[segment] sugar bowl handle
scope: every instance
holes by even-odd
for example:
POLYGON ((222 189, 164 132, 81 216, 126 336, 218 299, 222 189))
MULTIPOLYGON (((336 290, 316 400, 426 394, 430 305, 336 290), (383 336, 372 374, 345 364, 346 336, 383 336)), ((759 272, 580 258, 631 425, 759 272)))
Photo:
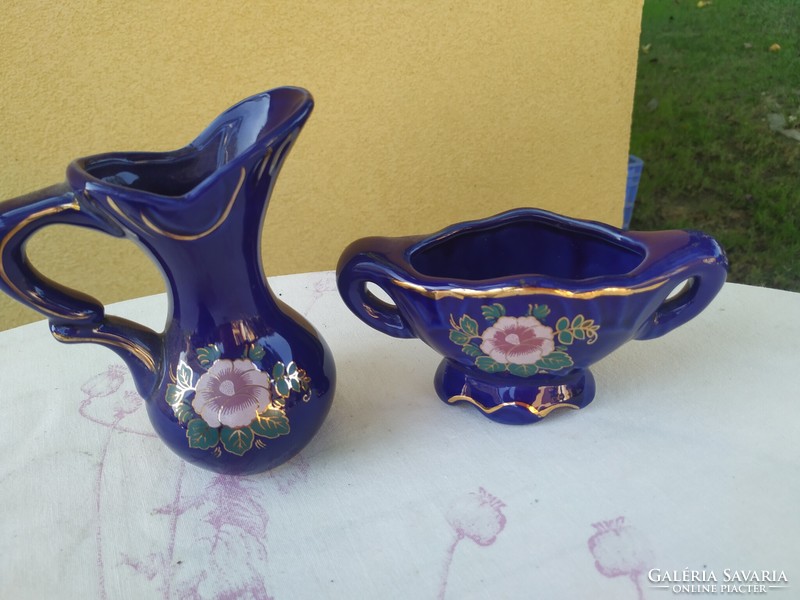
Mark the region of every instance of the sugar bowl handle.
POLYGON ((661 259, 666 264, 674 262, 683 265, 673 271, 663 289, 658 307, 643 324, 635 336, 636 339, 643 340, 659 337, 686 323, 705 309, 721 289, 726 279, 728 270, 728 262, 724 252, 716 240, 709 235, 696 231, 687 231, 688 239, 682 247, 668 254, 661 259), (669 297, 670 293, 677 289, 675 296, 669 297))
MULTIPOLYGON (((347 305, 362 321, 381 332, 394 337, 403 338, 417 337, 397 306, 397 300, 392 291, 392 280, 397 278, 395 270, 379 253, 361 250, 370 246, 370 237, 354 243, 345 250, 340 259, 337 269, 337 283, 341 296, 347 305), (391 304, 380 299, 366 287, 369 282, 381 288, 396 304, 391 304)), ((385 238, 375 238, 379 243, 385 238)))

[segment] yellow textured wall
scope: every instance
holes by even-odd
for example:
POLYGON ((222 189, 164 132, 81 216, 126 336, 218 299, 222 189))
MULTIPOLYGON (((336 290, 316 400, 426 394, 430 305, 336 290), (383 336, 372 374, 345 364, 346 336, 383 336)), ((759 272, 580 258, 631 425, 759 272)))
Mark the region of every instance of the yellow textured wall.
MULTIPOLYGON (((5 4, 0 22, 0 133, 0 198, 9 198, 64 180, 64 168, 74 157, 114 150, 168 150, 188 143, 219 113, 245 96, 285 84, 306 87, 315 95, 316 108, 280 176, 267 217, 263 249, 268 274, 332 269, 342 248, 357 236, 423 233, 525 204, 620 224, 622 211, 642 0, 464 2, 331 0, 314 2, 280 0, 250 3, 77 1, 67 3, 28 1, 5 4)), ((35 235, 28 247, 34 264, 51 277, 110 302, 163 290, 157 271, 133 245, 79 229, 55 226, 35 235)), ((42 317, 3 296, 0 300, 0 330, 42 317)))

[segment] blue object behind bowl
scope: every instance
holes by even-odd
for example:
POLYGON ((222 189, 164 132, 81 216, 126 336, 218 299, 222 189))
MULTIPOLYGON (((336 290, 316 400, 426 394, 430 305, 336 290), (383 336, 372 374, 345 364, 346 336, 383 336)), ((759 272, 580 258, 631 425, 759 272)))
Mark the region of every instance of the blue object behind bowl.
POLYGON ((623 219, 623 229, 628 229, 631 221, 640 180, 643 168, 643 162, 640 158, 630 155, 628 163, 628 171, 626 191, 623 219))

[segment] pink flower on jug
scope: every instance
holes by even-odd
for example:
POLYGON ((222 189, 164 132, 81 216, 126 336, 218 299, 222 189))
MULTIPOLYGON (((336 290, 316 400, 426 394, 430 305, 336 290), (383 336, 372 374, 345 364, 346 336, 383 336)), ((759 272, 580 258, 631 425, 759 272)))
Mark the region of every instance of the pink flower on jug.
POLYGON ((554 350, 553 329, 544 325, 534 317, 514 317, 502 316, 490 327, 486 329, 482 335, 482 341, 480 349, 498 363, 507 364, 534 364, 554 350))
POLYGON ((218 427, 222 425, 230 427, 243 427, 248 425, 255 419, 256 413, 266 410, 271 400, 269 375, 257 369, 249 359, 226 360, 217 360, 198 380, 192 405, 193 409, 210 427, 218 427))

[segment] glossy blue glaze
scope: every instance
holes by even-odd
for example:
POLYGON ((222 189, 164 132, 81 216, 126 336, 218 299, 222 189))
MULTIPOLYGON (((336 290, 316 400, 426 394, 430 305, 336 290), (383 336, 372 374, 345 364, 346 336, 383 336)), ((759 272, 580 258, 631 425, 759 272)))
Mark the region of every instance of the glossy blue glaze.
POLYGON ((536 422, 557 408, 583 408, 594 398, 595 385, 588 367, 629 340, 657 338, 694 317, 705 308, 721 288, 727 276, 727 259, 715 239, 695 231, 626 232, 600 223, 568 218, 541 210, 521 208, 480 220, 457 224, 431 235, 396 238, 367 237, 351 244, 342 255, 337 268, 338 289, 349 308, 367 324, 387 334, 400 338, 418 337, 444 356, 435 377, 435 388, 443 402, 472 404, 493 420, 515 424, 536 422), (370 282, 383 288, 395 305, 381 301, 365 287, 370 282))
POLYGON ((155 429, 170 448, 187 461, 218 472, 238 474, 252 473, 276 467, 301 450, 319 429, 330 408, 335 386, 335 368, 329 348, 308 322, 276 298, 268 286, 261 263, 260 236, 269 198, 279 170, 314 105, 309 92, 298 88, 279 88, 248 98, 223 113, 198 138, 182 149, 163 153, 108 153, 75 160, 67 169, 67 183, 0 204, 0 288, 48 317, 53 335, 62 342, 93 342, 107 346, 127 361, 155 429), (156 262, 166 281, 170 308, 165 330, 161 335, 133 322, 104 315, 103 306, 96 300, 43 278, 28 264, 23 247, 31 233, 51 223, 74 224, 133 240, 156 262))

